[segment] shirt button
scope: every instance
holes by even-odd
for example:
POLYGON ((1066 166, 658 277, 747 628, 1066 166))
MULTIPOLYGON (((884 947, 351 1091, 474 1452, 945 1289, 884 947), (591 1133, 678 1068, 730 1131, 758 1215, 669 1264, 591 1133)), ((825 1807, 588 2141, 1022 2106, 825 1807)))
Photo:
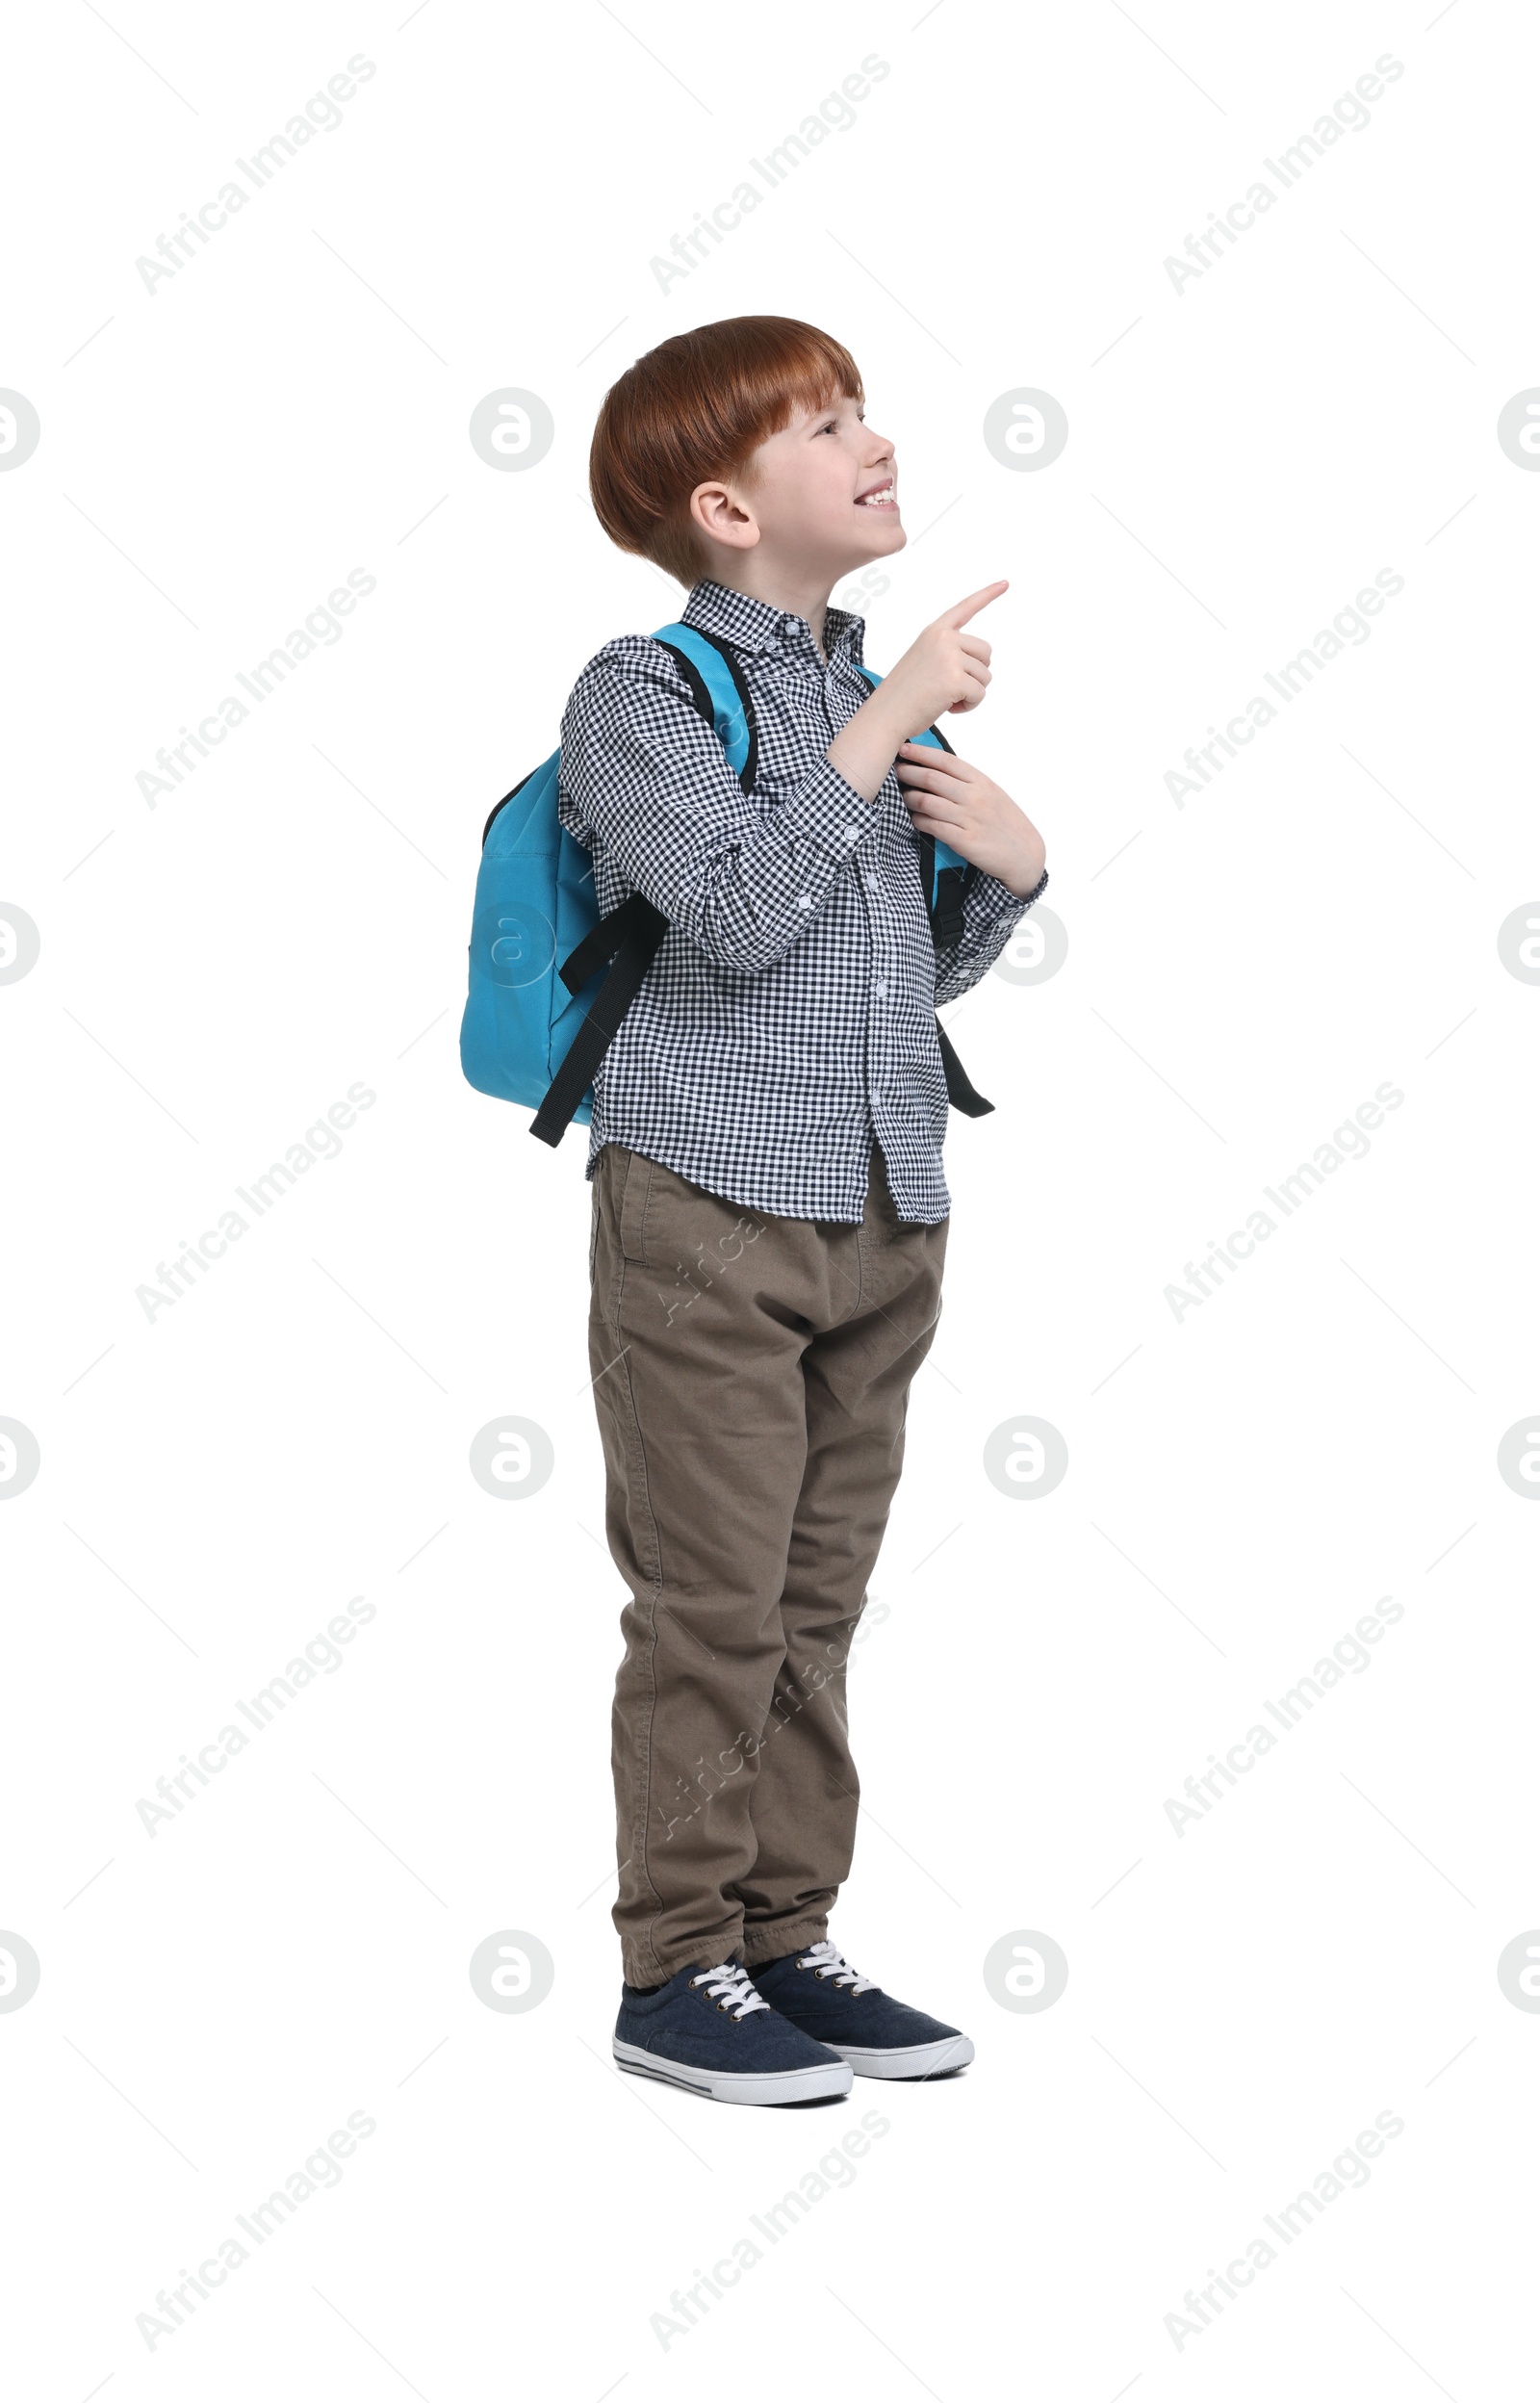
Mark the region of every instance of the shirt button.
POLYGON ((852 843, 860 840, 860 829, 853 825, 847 825, 841 829, 841 837, 848 843, 852 843))
POLYGON ((874 993, 877 998, 886 998, 887 991, 886 983, 879 980, 874 987, 874 993))
POLYGON ((809 910, 813 907, 810 895, 805 894, 800 896, 797 905, 799 909, 809 910))

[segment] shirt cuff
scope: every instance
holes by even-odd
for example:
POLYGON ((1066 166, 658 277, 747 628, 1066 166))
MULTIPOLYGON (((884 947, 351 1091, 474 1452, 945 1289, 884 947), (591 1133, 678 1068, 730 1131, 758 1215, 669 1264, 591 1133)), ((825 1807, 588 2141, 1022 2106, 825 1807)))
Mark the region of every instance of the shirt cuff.
POLYGON ((783 819, 793 830, 841 860, 850 857, 863 837, 872 832, 882 821, 878 807, 864 799, 828 761, 822 759, 783 808, 783 819))
POLYGON ((1002 925, 1013 924, 1041 895, 1048 882, 1048 872, 1045 867, 1037 884, 1027 895, 1021 896, 993 876, 981 870, 966 894, 971 916, 981 920, 992 913, 1002 925))

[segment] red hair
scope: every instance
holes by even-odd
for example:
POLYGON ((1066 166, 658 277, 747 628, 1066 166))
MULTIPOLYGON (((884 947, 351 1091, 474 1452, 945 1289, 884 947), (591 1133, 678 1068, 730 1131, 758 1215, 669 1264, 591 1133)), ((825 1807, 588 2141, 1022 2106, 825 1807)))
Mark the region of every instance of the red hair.
POLYGON ((652 559, 687 587, 701 576, 706 562, 689 511, 690 495, 702 481, 739 478, 758 445, 787 425, 798 404, 815 410, 838 396, 863 400, 861 380, 851 353, 832 337, 806 323, 777 316, 742 316, 671 337, 637 360, 608 391, 600 411, 590 454, 590 491, 598 519, 618 548, 652 559))

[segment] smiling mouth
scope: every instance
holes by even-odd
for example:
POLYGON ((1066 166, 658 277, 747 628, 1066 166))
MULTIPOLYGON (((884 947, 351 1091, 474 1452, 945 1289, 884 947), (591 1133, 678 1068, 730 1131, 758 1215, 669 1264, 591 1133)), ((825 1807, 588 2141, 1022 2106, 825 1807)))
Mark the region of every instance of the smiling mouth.
POLYGON ((897 509, 897 504, 893 478, 889 478, 882 485, 873 488, 867 493, 858 498, 856 504, 872 509, 897 509))

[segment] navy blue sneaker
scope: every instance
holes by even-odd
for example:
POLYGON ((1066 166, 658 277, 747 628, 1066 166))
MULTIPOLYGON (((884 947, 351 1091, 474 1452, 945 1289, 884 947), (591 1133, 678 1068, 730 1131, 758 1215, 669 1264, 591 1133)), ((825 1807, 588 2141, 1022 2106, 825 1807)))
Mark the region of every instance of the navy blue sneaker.
POLYGON ((851 1967, 832 1941, 825 1940, 753 1970, 754 1980, 776 2012, 842 2057, 857 2075, 890 2080, 933 2078, 962 2067, 974 2058, 974 2045, 965 2034, 895 2000, 851 1967))
POLYGON ((652 1993, 626 1984, 612 2046, 618 2067, 683 2087, 716 2101, 742 2105, 782 2106, 822 2101, 849 2094, 853 2071, 839 2055, 791 2023, 764 2001, 742 1966, 729 1962, 707 1971, 687 1966, 652 1993))

